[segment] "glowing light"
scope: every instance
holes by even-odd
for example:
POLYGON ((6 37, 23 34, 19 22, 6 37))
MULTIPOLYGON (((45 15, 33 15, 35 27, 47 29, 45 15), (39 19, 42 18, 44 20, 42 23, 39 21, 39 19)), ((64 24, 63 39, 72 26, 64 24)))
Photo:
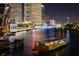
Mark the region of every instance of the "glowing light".
POLYGON ((62 41, 61 39, 61 43, 64 43, 63 39, 62 41))
POLYGON ((61 44, 61 42, 58 43, 61 44))
POLYGON ((48 43, 44 44, 47 46, 48 46, 48 43))
POLYGON ((45 29, 50 28, 56 28, 53 26, 35 26, 35 28, 45 29))
POLYGON ((50 25, 55 25, 55 20, 50 20, 50 25))
POLYGON ((19 22, 16 22, 16 24, 19 24, 19 22))
POLYGON ((63 25, 60 24, 57 24, 56 27, 59 28, 63 25))
MULTIPOLYGON (((34 32, 35 32, 35 29, 31 30, 34 32)), ((35 33, 32 34, 35 35, 35 33)))
POLYGON ((31 44, 33 50, 35 46, 35 38, 36 40, 35 35, 35 30, 33 30, 31 31, 31 35, 30 39, 32 39, 32 46, 31 44))
POLYGON ((9 6, 8 6, 4 9, 8 10, 9 8, 9 6))
POLYGON ((59 42, 55 41, 56 44, 59 42))
POLYGON ((28 21, 23 22, 26 23, 28 23, 28 21))
POLYGON ((44 8, 44 5, 42 5, 40 6, 44 8))
POLYGON ((49 47, 51 44, 49 43, 44 44, 49 47))
POLYGON ((50 42, 50 44, 54 44, 54 42, 50 42))

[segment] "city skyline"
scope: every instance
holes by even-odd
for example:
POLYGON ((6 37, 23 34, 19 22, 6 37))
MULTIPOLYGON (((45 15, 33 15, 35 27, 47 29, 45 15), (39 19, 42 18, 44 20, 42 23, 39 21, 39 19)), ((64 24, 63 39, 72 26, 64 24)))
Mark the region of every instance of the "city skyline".
POLYGON ((79 23, 77 24, 75 24, 78 22, 79 16, 78 18, 79 14, 79 4, 50 4, 44 3, 46 4, 40 3, 18 3, 20 4, 16 3, 13 4, 11 3, 7 4, 0 4, 0 51, 1 49, 0 54, 0 56, 79 56, 79 23), (75 23, 71 23, 72 22, 77 22, 75 23), (65 23, 67 24, 62 24, 65 23))
MULTIPOLYGON (((43 13, 41 12, 39 12, 43 14, 44 12, 44 16, 45 15, 50 17, 50 19, 54 19, 56 22, 57 23, 66 23, 68 21, 67 18, 68 16, 69 18, 69 20, 70 22, 79 23, 78 19, 79 21, 79 4, 77 3, 49 3, 51 4, 47 3, 43 3, 44 7, 44 9, 43 13)), ((20 6, 19 9, 21 9, 20 6)), ((19 10, 17 11, 19 12, 19 10)), ((27 16, 26 14, 25 16, 27 16)), ((20 18, 22 17, 18 17, 20 18)), ((20 4, 20 3, 19 2, 19 4, 20 4)), ((27 3, 26 2, 26 4, 27 4, 27 3)), ((30 3, 29 2, 29 4, 30 4, 30 3)), ((13 5, 14 5, 14 4, 13 3, 13 5)), ((25 13, 24 12, 24 14, 25 14, 25 13)), ((13 14, 12 13, 12 15, 13 15, 13 14)), ((19 15, 20 15, 21 14, 19 14, 19 15)), ((14 18, 15 18, 15 17, 14 16, 14 18)), ((25 18, 24 17, 24 19, 25 19, 25 18)), ((20 20, 21 19, 19 19, 19 20, 20 20)))
POLYGON ((54 20, 58 23, 66 23, 67 21, 67 17, 70 17, 70 22, 74 22, 79 23, 79 4, 77 3, 49 3, 51 4, 47 3, 42 4, 44 5, 44 9, 45 15, 49 16, 51 19, 56 19, 54 20))

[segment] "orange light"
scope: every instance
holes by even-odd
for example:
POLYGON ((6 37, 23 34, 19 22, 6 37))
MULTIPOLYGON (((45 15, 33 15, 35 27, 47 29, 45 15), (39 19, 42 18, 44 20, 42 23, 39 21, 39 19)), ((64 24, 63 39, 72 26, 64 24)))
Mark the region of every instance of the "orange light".
POLYGON ((50 42, 50 44, 54 44, 54 42, 50 42))
POLYGON ((44 44, 49 47, 52 45, 49 43, 44 44))

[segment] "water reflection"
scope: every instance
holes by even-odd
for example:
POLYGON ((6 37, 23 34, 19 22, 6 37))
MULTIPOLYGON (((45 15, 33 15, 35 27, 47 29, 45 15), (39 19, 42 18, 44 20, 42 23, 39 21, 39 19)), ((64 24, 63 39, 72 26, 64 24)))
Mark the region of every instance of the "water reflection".
MULTIPOLYGON (((43 41, 50 39, 51 41, 50 37, 51 38, 55 36, 58 36, 59 35, 57 31, 56 34, 57 32, 57 35, 53 35, 55 34, 54 31, 55 33, 54 29, 49 30, 47 29, 48 30, 44 29, 35 29, 33 30, 26 31, 18 32, 16 34, 16 39, 19 40, 23 40, 23 45, 25 46, 17 47, 19 46, 14 47, 13 45, 10 46, 8 50, 9 50, 10 53, 6 55, 19 55, 23 56, 21 55, 29 56, 33 55, 34 51, 33 53, 33 49, 36 48, 34 46, 37 41, 45 42, 43 41)), ((37 54, 35 55, 41 55, 42 54, 43 55, 49 55, 47 56, 51 55, 49 56, 56 55, 60 55, 61 51, 62 52, 61 56, 63 53, 62 51, 65 51, 65 48, 64 50, 60 49, 56 51, 43 52, 45 53, 42 52, 41 54, 37 54)), ((36 53, 38 52, 37 50, 36 53)), ((45 48, 44 49, 45 51, 45 48)))

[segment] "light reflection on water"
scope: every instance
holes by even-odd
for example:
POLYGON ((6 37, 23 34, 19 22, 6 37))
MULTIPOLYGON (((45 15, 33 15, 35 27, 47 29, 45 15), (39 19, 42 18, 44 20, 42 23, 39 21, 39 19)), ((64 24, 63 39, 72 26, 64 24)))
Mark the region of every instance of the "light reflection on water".
MULTIPOLYGON (((24 49, 23 53, 25 54, 23 55, 32 55, 32 49, 34 48, 35 42, 35 41, 48 40, 49 37, 47 32, 43 31, 45 29, 39 30, 41 29, 33 29, 35 30, 25 31, 24 31, 16 33, 16 39, 21 40, 19 39, 24 39, 23 43, 24 41, 23 45, 24 43, 24 48, 21 48, 22 50, 19 51, 19 47, 17 50, 18 52, 16 53, 19 53, 24 49)), ((57 51, 56 55, 59 54, 57 51)), ((18 55, 19 54, 17 54, 17 55, 18 55)))
MULTIPOLYGON (((43 29, 34 29, 35 30, 25 31, 21 33, 17 33, 18 40, 21 37, 21 38, 24 38, 24 53, 25 53, 25 55, 32 55, 32 50, 34 47, 36 41, 41 41, 41 40, 48 40, 49 37, 48 35, 49 33, 45 32, 48 31, 43 29), (21 36, 20 35, 21 35, 21 36), (19 37, 20 36, 20 37, 19 37)), ((54 33, 51 31, 49 31, 53 33, 52 36, 55 36, 53 35, 54 33)))

